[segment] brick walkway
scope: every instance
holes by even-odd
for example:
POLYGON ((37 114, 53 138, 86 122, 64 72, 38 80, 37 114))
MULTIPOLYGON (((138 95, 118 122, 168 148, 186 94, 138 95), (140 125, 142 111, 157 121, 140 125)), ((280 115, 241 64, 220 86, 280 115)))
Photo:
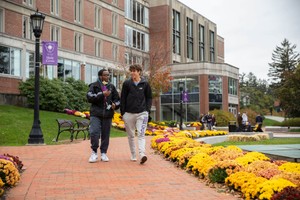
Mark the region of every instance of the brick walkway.
POLYGON ((217 192, 216 189, 209 188, 195 177, 178 168, 172 163, 163 159, 160 155, 155 154, 150 147, 150 141, 151 137, 147 137, 147 142, 148 160, 143 166, 138 163, 129 161, 130 156, 127 138, 122 138, 111 138, 111 141, 108 154, 110 162, 87 163, 90 155, 90 148, 89 141, 82 141, 78 140, 70 144, 35 146, 7 147, 0 147, 0 154, 7 153, 18 156, 23 162, 25 170, 21 176, 21 180, 17 186, 9 190, 6 194, 6 199, 26 199, 30 200, 41 199, 94 199, 98 200, 155 199, 189 200, 194 199, 217 200, 229 200, 238 198, 231 195, 217 192))

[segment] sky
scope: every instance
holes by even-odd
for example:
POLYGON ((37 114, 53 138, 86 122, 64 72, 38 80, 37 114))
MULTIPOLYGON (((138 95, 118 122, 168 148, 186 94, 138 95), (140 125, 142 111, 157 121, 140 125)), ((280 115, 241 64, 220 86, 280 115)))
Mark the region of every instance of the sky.
POLYGON ((217 34, 224 38, 225 46, 225 62, 239 68, 239 74, 252 72, 258 79, 268 80, 269 63, 272 63, 272 54, 276 47, 281 45, 282 41, 286 38, 292 44, 297 45, 295 52, 300 53, 300 0, 178 0, 194 10, 211 21, 217 24, 217 34))

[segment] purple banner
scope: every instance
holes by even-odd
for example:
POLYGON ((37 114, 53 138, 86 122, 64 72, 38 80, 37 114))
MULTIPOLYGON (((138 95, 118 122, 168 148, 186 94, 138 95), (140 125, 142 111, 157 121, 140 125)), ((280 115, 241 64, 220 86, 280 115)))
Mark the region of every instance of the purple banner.
POLYGON ((186 90, 184 91, 183 92, 183 100, 181 101, 185 102, 188 102, 189 100, 188 91, 186 90))
POLYGON ((42 57, 42 64, 47 65, 57 65, 58 61, 58 45, 56 41, 43 41, 42 44, 42 50, 43 48, 42 57))

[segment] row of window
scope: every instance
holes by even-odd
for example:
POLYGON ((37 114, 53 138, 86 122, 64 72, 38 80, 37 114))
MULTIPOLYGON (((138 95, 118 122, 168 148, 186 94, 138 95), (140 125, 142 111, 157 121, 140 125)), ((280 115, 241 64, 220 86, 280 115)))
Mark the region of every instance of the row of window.
MULTIPOLYGON (((21 77, 22 75, 22 70, 25 70, 25 77, 28 78, 31 76, 34 76, 35 70, 35 66, 34 53, 26 50, 25 57, 25 66, 21 66, 22 60, 22 50, 17 48, 2 46, 0 44, 0 74, 4 74, 16 76, 21 77)), ((44 65, 40 68, 40 72, 41 76, 46 77, 50 79, 57 78, 64 80, 69 77, 72 77, 77 80, 81 80, 82 79, 80 70, 80 66, 81 62, 73 60, 63 58, 59 57, 58 60, 58 65, 44 65)), ((98 71, 105 67, 88 64, 86 64, 85 69, 85 82, 88 84, 92 82, 97 80, 98 76, 98 71)), ((117 84, 117 80, 116 76, 112 76, 110 80, 117 84)), ((42 56, 41 54, 40 60, 42 56)))
POLYGON ((147 52, 149 51, 149 34, 143 32, 126 25, 125 26, 125 45, 129 47, 133 48, 147 52))
MULTIPOLYGON (((180 55, 182 50, 181 47, 181 32, 180 27, 181 29, 180 18, 180 14, 178 11, 174 10, 173 11, 173 53, 180 55)), ((186 50, 187 54, 187 58, 194 60, 194 42, 195 44, 194 37, 194 24, 193 20, 187 17, 186 20, 187 34, 186 43, 187 47, 186 50)), ((205 56, 205 27, 199 23, 198 28, 198 36, 199 40, 198 43, 199 61, 206 61, 205 56)), ((215 34, 213 31, 209 31, 209 53, 210 51, 209 57, 209 61, 214 63, 215 59, 215 34)))

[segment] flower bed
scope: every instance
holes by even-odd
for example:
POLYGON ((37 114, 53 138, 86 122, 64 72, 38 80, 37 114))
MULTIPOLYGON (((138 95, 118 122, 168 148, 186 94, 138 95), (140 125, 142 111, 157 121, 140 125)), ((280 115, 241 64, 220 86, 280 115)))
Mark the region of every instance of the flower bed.
POLYGON ((4 189, 7 187, 12 187, 16 185, 19 182, 20 178, 20 173, 22 169, 23 165, 21 161, 20 161, 18 157, 7 154, 3 154, 5 155, 0 155, 0 198, 4 193, 4 189))
POLYGON ((225 184, 228 189, 240 192, 243 198, 248 199, 280 199, 280 197, 295 195, 294 196, 300 195, 300 164, 286 161, 279 161, 272 160, 263 154, 258 152, 244 152, 239 148, 235 146, 221 147, 214 147, 209 144, 205 144, 197 142, 181 134, 171 134, 159 135, 152 138, 151 147, 161 153, 168 159, 187 171, 191 172, 195 175, 212 183, 218 183, 225 184))

